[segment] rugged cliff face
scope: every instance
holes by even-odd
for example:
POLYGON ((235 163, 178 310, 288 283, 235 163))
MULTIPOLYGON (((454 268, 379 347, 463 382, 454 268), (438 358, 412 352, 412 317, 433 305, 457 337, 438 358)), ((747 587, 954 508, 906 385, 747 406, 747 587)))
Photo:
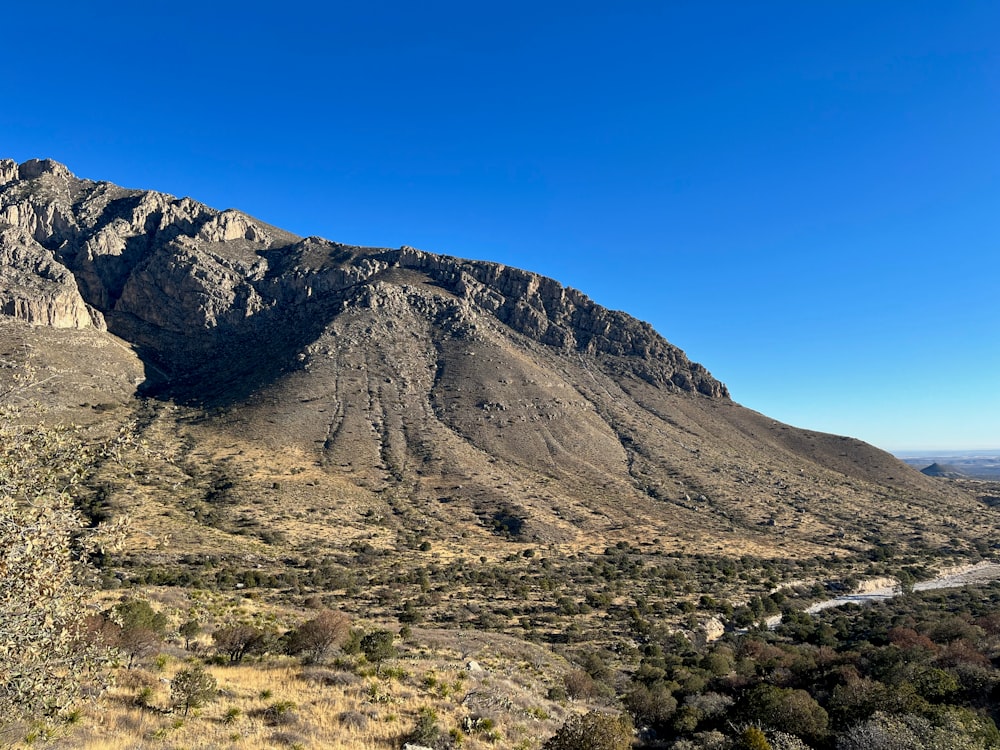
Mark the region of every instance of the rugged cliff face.
POLYGON ((6 276, 0 285, 6 292, 4 312, 28 321, 63 327, 102 326, 105 318, 110 330, 139 345, 169 373, 205 363, 226 340, 285 335, 277 330, 304 315, 332 319, 356 298, 358 286, 383 281, 393 268, 420 272, 469 307, 488 313, 517 333, 562 352, 614 358, 617 369, 628 370, 658 386, 717 397, 728 397, 725 387, 644 323, 598 306, 581 293, 535 274, 491 263, 466 261, 405 248, 398 250, 352 248, 316 238, 301 239, 266 226, 235 210, 217 211, 189 199, 77 179, 64 166, 50 160, 21 163, 0 161, 0 222, 8 226, 0 238, 6 276))
POLYGON ((105 328, 102 314, 84 302, 72 274, 58 262, 22 228, 14 226, 0 227, 0 313, 32 323, 61 328, 105 328))
POLYGON ((794 429, 734 404, 724 386, 646 324, 597 305, 580 292, 527 271, 414 250, 351 247, 315 237, 300 238, 234 210, 218 211, 192 200, 77 178, 55 161, 0 162, 0 310, 8 319, 0 331, 0 364, 26 350, 50 362, 52 395, 73 383, 64 403, 92 405, 105 380, 111 403, 137 411, 149 439, 177 459, 150 475, 192 465, 190 474, 174 478, 159 501, 173 507, 208 474, 221 474, 220 489, 205 489, 215 508, 232 507, 268 528, 299 528, 304 507, 316 521, 303 544, 317 543, 334 527, 342 534, 369 534, 371 518, 396 517, 407 533, 431 533, 458 550, 497 533, 554 545, 586 544, 598 549, 621 540, 655 539, 665 547, 689 544, 783 555, 792 551, 863 550, 887 532, 932 546, 958 535, 954 523, 994 524, 973 501, 858 441, 794 429), (33 335, 27 323, 74 335, 74 357, 54 356, 69 346, 67 337, 33 335), (122 400, 122 389, 137 380, 139 398, 122 400), (141 365, 125 356, 129 346, 141 357, 141 365))

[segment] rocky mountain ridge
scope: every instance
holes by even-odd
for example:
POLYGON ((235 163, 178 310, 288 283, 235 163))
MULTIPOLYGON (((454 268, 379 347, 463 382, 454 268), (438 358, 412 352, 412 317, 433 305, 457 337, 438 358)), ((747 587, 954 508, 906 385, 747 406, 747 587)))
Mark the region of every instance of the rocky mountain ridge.
POLYGON ((452 555, 474 548, 502 557, 506 545, 532 542, 561 552, 645 539, 664 549, 690 548, 776 556, 825 553, 858 554, 891 536, 917 547, 964 543, 961 528, 976 525, 976 539, 996 521, 974 498, 856 440, 791 428, 733 403, 725 386, 647 325, 540 275, 493 263, 458 259, 412 249, 357 248, 316 237, 301 238, 232 209, 219 211, 185 198, 77 178, 56 161, 0 162, 0 365, 30 356, 47 372, 46 393, 76 420, 116 419, 130 413, 167 461, 146 469, 149 487, 107 499, 126 509, 148 494, 147 505, 133 510, 154 537, 168 527, 175 538, 216 539, 187 546, 208 551, 258 528, 263 539, 281 533, 284 547, 303 550, 326 546, 333 528, 340 543, 395 546, 416 535, 431 536, 452 555))
POLYGON ((638 375, 654 383, 716 397, 729 396, 724 386, 659 336, 649 325, 598 306, 581 293, 541 276, 500 265, 435 255, 406 247, 396 250, 355 248, 316 238, 302 239, 265 225, 235 210, 216 211, 192 200, 149 191, 126 190, 107 183, 76 179, 64 166, 50 160, 35 160, 19 165, 7 159, 0 163, 0 223, 6 224, 2 238, 4 313, 30 322, 68 328, 105 327, 149 351, 161 370, 189 369, 203 354, 211 358, 221 338, 267 335, 289 307, 324 307, 334 312, 358 300, 359 286, 375 284, 394 268, 416 271, 452 295, 434 314, 462 316, 461 307, 476 306, 492 314, 515 331, 556 349, 628 359, 638 375))

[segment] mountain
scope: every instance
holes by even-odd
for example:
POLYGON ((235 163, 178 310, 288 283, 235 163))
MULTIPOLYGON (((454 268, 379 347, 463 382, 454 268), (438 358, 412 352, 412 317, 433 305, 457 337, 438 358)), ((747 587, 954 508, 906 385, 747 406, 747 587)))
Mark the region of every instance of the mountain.
POLYGON ((988 481, 995 481, 1000 478, 1000 450, 981 450, 979 451, 962 451, 907 453, 897 456, 907 464, 928 474, 934 465, 942 466, 948 472, 953 472, 956 478, 961 478, 988 481))
POLYGON ((105 427, 132 419, 148 449, 126 477, 112 467, 94 488, 94 506, 133 514, 138 538, 172 538, 169 546, 135 544, 134 560, 172 566, 189 555, 239 552, 248 566, 282 566, 294 551, 300 565, 349 546, 385 555, 428 541, 445 559, 502 559, 531 545, 553 554, 596 553, 621 542, 662 550, 770 558, 865 555, 879 545, 962 552, 996 526, 992 514, 970 495, 934 480, 859 440, 793 428, 736 404, 723 384, 643 322, 595 304, 585 294, 524 270, 415 250, 363 248, 288 233, 235 210, 217 211, 191 199, 77 178, 56 161, 1 162, 0 170, 0 365, 33 366, 49 417, 105 427))
POLYGON ((954 467, 935 462, 920 471, 927 476, 949 478, 960 478, 964 476, 961 472, 957 471, 954 467))

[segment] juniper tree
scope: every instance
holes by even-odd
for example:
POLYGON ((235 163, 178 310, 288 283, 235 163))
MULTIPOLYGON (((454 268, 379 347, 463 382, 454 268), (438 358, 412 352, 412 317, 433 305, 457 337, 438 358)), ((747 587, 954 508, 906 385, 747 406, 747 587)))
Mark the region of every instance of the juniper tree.
POLYGON ((557 732, 543 744, 543 750, 629 750, 632 746, 633 734, 631 722, 627 716, 595 711, 582 715, 572 715, 557 732))
POLYGON ((392 632, 385 630, 378 630, 363 636, 360 646, 368 661, 376 664, 376 673, 380 674, 382 662, 395 656, 394 636, 392 632))
POLYGON ((103 665, 101 648, 87 637, 85 622, 88 611, 85 605, 91 574, 87 561, 97 538, 74 505, 74 495, 84 479, 106 458, 129 440, 127 428, 103 445, 89 445, 77 428, 30 423, 25 405, 31 378, 8 376, 0 391, 0 726, 25 717, 52 716, 72 704, 85 680, 97 677, 103 665))
POLYGON ((306 663, 311 664, 319 663, 331 649, 340 645, 346 641, 350 633, 350 622, 346 615, 339 612, 326 610, 301 625, 289 634, 286 648, 290 654, 301 655, 306 663))
POLYGON ((215 698, 217 691, 217 682, 213 676, 205 671, 204 667, 200 665, 195 666, 178 672, 170 682, 171 704, 174 708, 183 708, 183 714, 186 716, 191 708, 198 708, 215 698))

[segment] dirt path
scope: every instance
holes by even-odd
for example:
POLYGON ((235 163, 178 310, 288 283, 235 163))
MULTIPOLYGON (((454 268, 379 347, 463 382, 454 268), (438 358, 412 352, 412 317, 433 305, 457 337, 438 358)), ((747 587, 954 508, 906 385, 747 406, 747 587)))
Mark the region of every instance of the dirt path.
MULTIPOLYGON (((930 580, 919 582, 914 585, 914 591, 923 591, 953 588, 1000 579, 1000 563, 981 562, 977 564, 947 569, 940 575, 930 580)), ((883 585, 861 592, 837 597, 813 604, 804 611, 811 614, 830 608, 853 603, 860 604, 890 599, 901 593, 900 586, 897 584, 883 585)))
MULTIPOLYGON (((930 580, 919 582, 914 585, 914 591, 926 591, 961 587, 1000 579, 1000 563, 983 562, 973 565, 961 566, 943 570, 940 575, 930 580)), ((901 591, 899 584, 894 579, 884 578, 863 582, 858 592, 829 599, 814 604, 803 610, 808 614, 814 614, 826 609, 852 604, 862 604, 887 600, 899 595, 901 591)), ((781 624, 782 615, 774 615, 764 619, 764 626, 773 631, 781 624)))

